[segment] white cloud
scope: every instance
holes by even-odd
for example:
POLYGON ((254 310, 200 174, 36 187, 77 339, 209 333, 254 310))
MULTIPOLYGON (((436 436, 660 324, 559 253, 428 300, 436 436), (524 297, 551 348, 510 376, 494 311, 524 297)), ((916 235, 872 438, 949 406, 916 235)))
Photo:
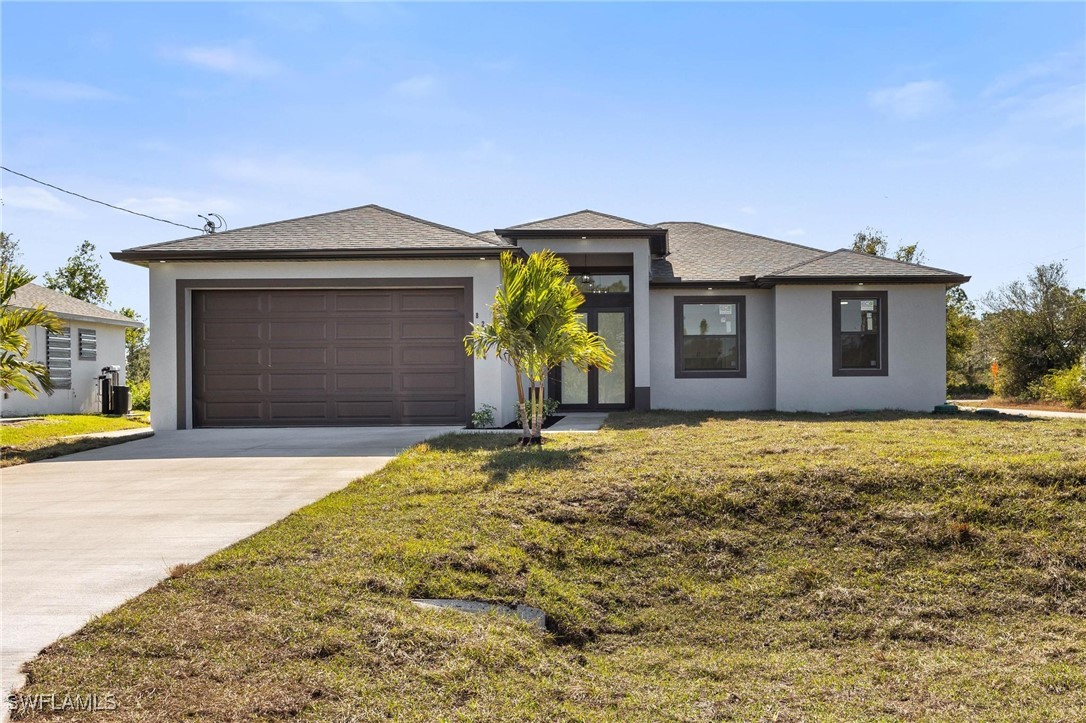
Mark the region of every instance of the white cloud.
POLYGON ((1039 81, 1044 81, 1058 76, 1081 77, 1082 49, 1076 51, 1067 51, 1059 53, 1043 60, 1029 63, 1013 71, 1000 76, 987 86, 982 93, 982 97, 988 98, 1005 94, 1024 85, 1034 84, 1039 81))
POLYGON ((949 107, 951 100, 950 87, 942 81, 924 80, 906 83, 900 86, 889 87, 876 90, 867 94, 870 106, 891 116, 910 119, 931 115, 949 107))
POLYGON ((46 189, 32 186, 4 186, 3 191, 3 206, 19 209, 31 210, 71 217, 80 216, 74 207, 63 201, 53 193, 46 189))
POLYGON ((393 86, 393 92, 401 97, 417 99, 423 98, 432 94, 437 89, 437 81, 432 75, 418 75, 407 79, 398 83, 393 86))
POLYGON ((193 46, 181 48, 168 48, 163 50, 163 56, 202 69, 239 77, 263 77, 278 74, 283 67, 276 61, 258 53, 245 43, 232 46, 193 46))
POLYGON ((81 83, 51 80, 19 78, 7 80, 4 84, 6 89, 45 100, 66 102, 85 101, 97 101, 120 100, 121 96, 93 85, 81 83))

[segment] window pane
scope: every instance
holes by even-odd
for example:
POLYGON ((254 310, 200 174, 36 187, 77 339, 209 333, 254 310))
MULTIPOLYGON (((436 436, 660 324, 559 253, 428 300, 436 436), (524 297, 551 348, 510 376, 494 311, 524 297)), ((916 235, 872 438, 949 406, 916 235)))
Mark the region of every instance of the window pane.
POLYGON ((875 333, 867 333, 847 332, 841 334, 841 367, 848 369, 866 369, 879 368, 879 335, 875 333))
POLYGON ((611 372, 598 371, 598 404, 626 404, 625 343, 625 312, 598 312, 598 332, 615 355, 611 372))
POLYGON ((736 304, 683 304, 683 336, 714 335, 734 335, 738 333, 737 325, 736 304))
MULTIPOLYGON (((560 404, 588 404, 588 373, 580 370, 569 361, 564 361, 561 368, 560 404)), ((587 314, 577 314, 582 323, 587 323, 587 314)))
POLYGON ((587 274, 576 274, 570 277, 577 285, 583 294, 615 293, 628 293, 630 289, 630 278, 628 274, 587 274))
POLYGON ((683 336, 683 371, 738 371, 739 367, 738 346, 738 336, 683 336))
POLYGON ((841 324, 840 328, 842 332, 878 332, 878 299, 853 299, 841 299, 840 304, 840 318, 841 324))

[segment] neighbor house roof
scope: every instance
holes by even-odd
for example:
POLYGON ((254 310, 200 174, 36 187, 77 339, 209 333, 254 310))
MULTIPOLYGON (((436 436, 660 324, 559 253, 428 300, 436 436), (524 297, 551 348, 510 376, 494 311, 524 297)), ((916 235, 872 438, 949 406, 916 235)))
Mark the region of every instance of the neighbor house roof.
POLYGON ((781 282, 823 282, 832 280, 849 281, 860 280, 964 283, 970 278, 947 270, 862 253, 847 249, 841 249, 831 252, 823 253, 815 258, 778 270, 763 277, 766 281, 781 282))
POLYGON ((739 282, 742 276, 760 277, 791 265, 811 260, 825 253, 821 250, 698 222, 665 222, 657 225, 668 230, 670 254, 664 258, 652 259, 651 280, 655 285, 662 285, 704 282, 739 282))
POLYGON ((140 322, 116 312, 33 283, 29 283, 17 289, 9 304, 14 307, 28 309, 43 306, 46 310, 63 319, 94 322, 138 328, 144 325, 140 322))
POLYGON ((365 206, 132 248, 112 254, 114 258, 126 261, 146 262, 157 260, 196 260, 238 258, 309 258, 455 256, 495 255, 503 245, 454 228, 434 223, 374 205, 365 206))

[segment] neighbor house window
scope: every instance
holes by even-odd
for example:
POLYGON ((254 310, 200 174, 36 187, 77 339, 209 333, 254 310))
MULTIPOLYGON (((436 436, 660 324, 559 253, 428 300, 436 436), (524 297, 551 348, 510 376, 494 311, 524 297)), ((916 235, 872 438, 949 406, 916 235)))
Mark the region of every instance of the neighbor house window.
POLYGON ((695 296, 697 297, 675 297, 675 377, 680 378, 722 378, 746 376, 745 353, 745 296, 695 296))
POLYGON ((71 331, 69 327, 63 327, 57 332, 47 331, 46 358, 46 365, 52 382, 55 389, 71 389, 72 375, 71 340, 71 331))
POLYGON ((887 376, 887 291, 853 292, 838 291, 832 293, 833 335, 833 376, 887 376))
POLYGON ((78 338, 79 360, 96 360, 97 345, 96 336, 96 331, 88 329, 78 329, 78 338))

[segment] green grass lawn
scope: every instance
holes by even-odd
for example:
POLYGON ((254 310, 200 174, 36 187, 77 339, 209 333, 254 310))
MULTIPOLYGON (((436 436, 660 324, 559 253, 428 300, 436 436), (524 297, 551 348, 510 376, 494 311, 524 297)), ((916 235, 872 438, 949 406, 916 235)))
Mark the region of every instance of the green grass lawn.
POLYGON ((380 471, 201 562, 53 645, 31 664, 29 693, 113 693, 119 706, 110 720, 243 720, 293 718, 316 720, 827 720, 1086 720, 1086 424, 1076 421, 880 415, 809 416, 630 413, 613 416, 599 435, 553 435, 543 451, 510 449, 511 435, 445 436, 412 449, 380 471), (550 616, 547 634, 510 618, 416 609, 410 597, 462 597, 534 605, 550 616))
POLYGON ((110 417, 98 415, 80 414, 76 415, 48 415, 38 421, 7 423, 0 425, 0 465, 5 467, 115 443, 115 440, 95 439, 72 440, 65 437, 128 429, 147 428, 147 419, 132 420, 121 417, 110 417))

